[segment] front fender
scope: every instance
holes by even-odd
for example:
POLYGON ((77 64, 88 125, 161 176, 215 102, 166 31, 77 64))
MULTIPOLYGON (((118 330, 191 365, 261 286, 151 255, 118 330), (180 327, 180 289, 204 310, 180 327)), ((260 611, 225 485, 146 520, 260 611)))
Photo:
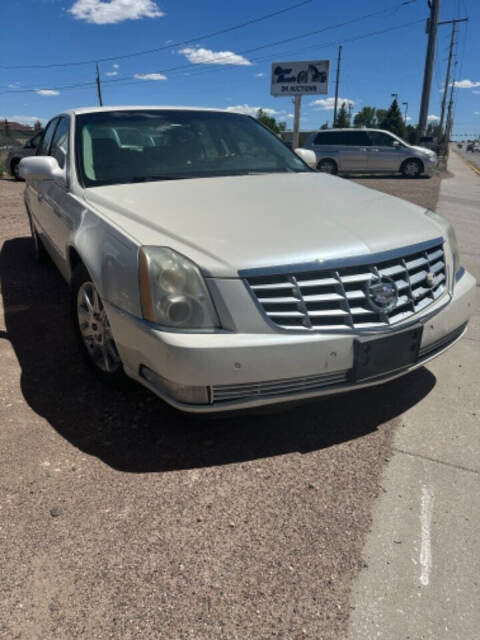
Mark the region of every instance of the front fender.
POLYGON ((141 318, 141 311, 138 274, 138 245, 120 231, 88 209, 84 208, 81 215, 81 222, 73 235, 69 250, 70 275, 75 262, 74 257, 76 252, 91 276, 100 294, 104 300, 133 315, 141 318))

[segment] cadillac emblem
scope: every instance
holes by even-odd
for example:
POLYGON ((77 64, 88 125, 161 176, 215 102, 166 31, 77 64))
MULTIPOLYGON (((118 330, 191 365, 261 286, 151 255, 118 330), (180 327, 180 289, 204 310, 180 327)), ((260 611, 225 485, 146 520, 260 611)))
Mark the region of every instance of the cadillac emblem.
POLYGON ((367 282, 366 291, 367 299, 373 311, 387 313, 395 308, 398 298, 398 290, 394 281, 390 278, 381 276, 383 277, 374 277, 367 282))
POLYGON ((432 272, 428 272, 425 279, 426 284, 429 288, 433 288, 435 284, 435 274, 432 272))

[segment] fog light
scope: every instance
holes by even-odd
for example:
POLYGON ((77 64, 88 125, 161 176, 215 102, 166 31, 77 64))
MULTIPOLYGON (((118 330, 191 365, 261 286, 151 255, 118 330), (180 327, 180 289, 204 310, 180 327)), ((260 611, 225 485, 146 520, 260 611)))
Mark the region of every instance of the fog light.
POLYGON ((182 385, 166 379, 147 367, 143 365, 140 368, 140 375, 153 386, 161 392, 167 395, 173 399, 186 404, 210 404, 210 394, 209 387, 191 386, 182 385))

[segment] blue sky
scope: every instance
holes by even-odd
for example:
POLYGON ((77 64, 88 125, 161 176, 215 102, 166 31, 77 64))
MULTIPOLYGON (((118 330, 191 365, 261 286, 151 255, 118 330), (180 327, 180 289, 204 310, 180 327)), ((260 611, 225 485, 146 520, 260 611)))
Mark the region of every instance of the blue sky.
MULTIPOLYGON (((96 75, 94 63, 63 67, 16 69, 5 66, 42 65, 113 58, 100 64, 105 104, 165 104, 211 106, 252 112, 259 107, 270 109, 275 116, 291 125, 293 108, 290 97, 270 97, 269 77, 272 61, 312 59, 332 60, 329 94, 304 97, 301 129, 316 128, 327 120, 331 122, 337 50, 339 44, 344 45, 339 97, 352 101, 353 114, 365 105, 387 108, 393 92, 398 93, 400 102, 407 102, 412 124, 417 121, 426 43, 424 19, 428 12, 426 0, 389 0, 343 0, 339 2, 311 0, 273 17, 211 37, 206 35, 300 4, 302 0, 244 0, 240 3, 210 0, 9 0, 0 2, 0 117, 31 122, 38 118, 44 120, 67 108, 97 104, 95 84, 71 88, 66 85, 91 83, 96 75), (125 58, 115 57, 162 47, 161 51, 125 58), (348 21, 355 21, 335 28, 329 28, 348 21), (267 46, 290 38, 289 42, 267 46), (322 29, 319 33, 298 37, 322 29)), ((455 134, 480 134, 480 2, 476 0, 442 0, 441 20, 468 15, 469 25, 459 25, 455 134)), ((450 35, 450 25, 440 26, 429 114, 438 117, 450 35)))

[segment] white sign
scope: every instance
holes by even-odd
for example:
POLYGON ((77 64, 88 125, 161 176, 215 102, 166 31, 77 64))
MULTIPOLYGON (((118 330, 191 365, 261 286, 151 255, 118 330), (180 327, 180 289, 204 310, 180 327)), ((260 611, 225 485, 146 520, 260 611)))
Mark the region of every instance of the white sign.
POLYGON ((330 60, 317 60, 315 61, 277 62, 272 64, 271 91, 271 96, 286 96, 312 94, 328 94, 328 85, 330 60))

